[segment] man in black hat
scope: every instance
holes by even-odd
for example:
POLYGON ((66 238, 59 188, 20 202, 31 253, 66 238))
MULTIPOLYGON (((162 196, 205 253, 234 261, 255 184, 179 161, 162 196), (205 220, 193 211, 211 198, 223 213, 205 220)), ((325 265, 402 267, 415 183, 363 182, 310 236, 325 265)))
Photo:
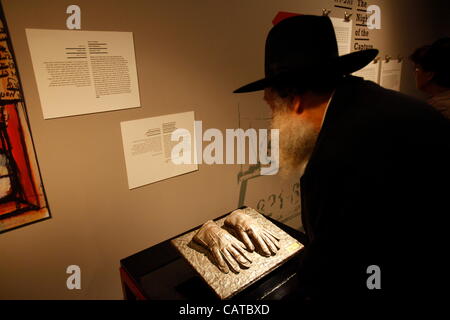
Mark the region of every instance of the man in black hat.
POLYGON ((299 289, 296 298, 311 301, 346 300, 351 303, 356 299, 419 297, 429 296, 443 280, 446 243, 442 220, 450 211, 448 196, 450 172, 450 126, 448 121, 430 106, 394 91, 388 90, 350 74, 368 64, 379 52, 374 49, 361 51, 339 56, 334 30, 328 17, 302 15, 288 18, 280 22, 271 29, 267 37, 265 51, 265 78, 239 88, 234 93, 264 90, 264 98, 272 108, 273 116, 272 127, 280 129, 280 164, 282 173, 301 174, 301 190, 302 220, 308 239, 298 274, 299 289))

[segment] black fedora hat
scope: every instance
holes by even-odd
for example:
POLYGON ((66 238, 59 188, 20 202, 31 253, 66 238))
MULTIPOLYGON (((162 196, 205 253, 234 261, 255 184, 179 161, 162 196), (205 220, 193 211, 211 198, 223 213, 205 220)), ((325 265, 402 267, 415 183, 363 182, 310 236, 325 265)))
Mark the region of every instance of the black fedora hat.
POLYGON ((325 16, 299 15, 284 19, 271 29, 267 37, 265 47, 265 78, 252 82, 233 91, 235 93, 258 91, 271 86, 283 84, 302 83, 299 79, 304 79, 305 83, 311 77, 317 78, 335 75, 343 75, 352 73, 362 68, 372 61, 378 53, 378 49, 369 49, 350 53, 339 57, 335 32, 330 19, 325 16))

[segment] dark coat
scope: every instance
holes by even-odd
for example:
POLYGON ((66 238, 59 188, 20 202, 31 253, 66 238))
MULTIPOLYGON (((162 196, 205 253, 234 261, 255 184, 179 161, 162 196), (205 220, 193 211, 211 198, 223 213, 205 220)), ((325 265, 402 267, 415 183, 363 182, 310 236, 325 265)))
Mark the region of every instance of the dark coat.
POLYGON ((302 292, 313 300, 324 298, 336 299, 371 298, 394 298, 400 295, 427 295, 442 283, 448 271, 444 267, 444 260, 448 254, 445 226, 446 216, 450 214, 450 123, 429 105, 397 92, 385 89, 372 82, 355 77, 347 77, 337 88, 331 101, 313 153, 301 179, 301 194, 302 220, 308 239, 299 273, 302 292), (381 290, 369 290, 366 283, 369 276, 366 269, 371 265, 377 265, 380 269, 381 290))

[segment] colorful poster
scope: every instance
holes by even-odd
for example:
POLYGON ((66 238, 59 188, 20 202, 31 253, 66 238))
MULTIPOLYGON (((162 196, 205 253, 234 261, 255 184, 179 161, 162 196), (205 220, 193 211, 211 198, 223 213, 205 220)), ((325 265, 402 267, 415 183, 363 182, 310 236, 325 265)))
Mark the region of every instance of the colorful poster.
POLYGON ((22 94, 18 77, 16 70, 14 58, 3 13, 0 12, 0 143, 0 233, 41 220, 50 218, 50 213, 48 208, 44 190, 39 171, 22 94))
POLYGON ((19 100, 21 97, 20 93, 18 80, 15 67, 14 61, 9 49, 7 38, 7 34, 3 24, 3 19, 0 19, 0 101, 6 101, 19 100))

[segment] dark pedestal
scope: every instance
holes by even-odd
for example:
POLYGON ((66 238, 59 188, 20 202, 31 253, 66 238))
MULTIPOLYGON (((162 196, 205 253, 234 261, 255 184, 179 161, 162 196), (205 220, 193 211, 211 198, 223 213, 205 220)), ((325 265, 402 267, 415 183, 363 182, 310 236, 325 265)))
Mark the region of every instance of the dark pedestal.
MULTIPOLYGON (((125 300, 188 300, 217 301, 215 294, 178 253, 169 240, 167 240, 121 260, 120 273, 125 300)), ((232 298, 232 299, 249 300, 280 299, 288 298, 295 290, 298 279, 297 268, 302 251, 289 260, 232 298)), ((305 235, 298 231, 277 221, 267 217, 271 221, 300 242, 305 244, 305 235)))

